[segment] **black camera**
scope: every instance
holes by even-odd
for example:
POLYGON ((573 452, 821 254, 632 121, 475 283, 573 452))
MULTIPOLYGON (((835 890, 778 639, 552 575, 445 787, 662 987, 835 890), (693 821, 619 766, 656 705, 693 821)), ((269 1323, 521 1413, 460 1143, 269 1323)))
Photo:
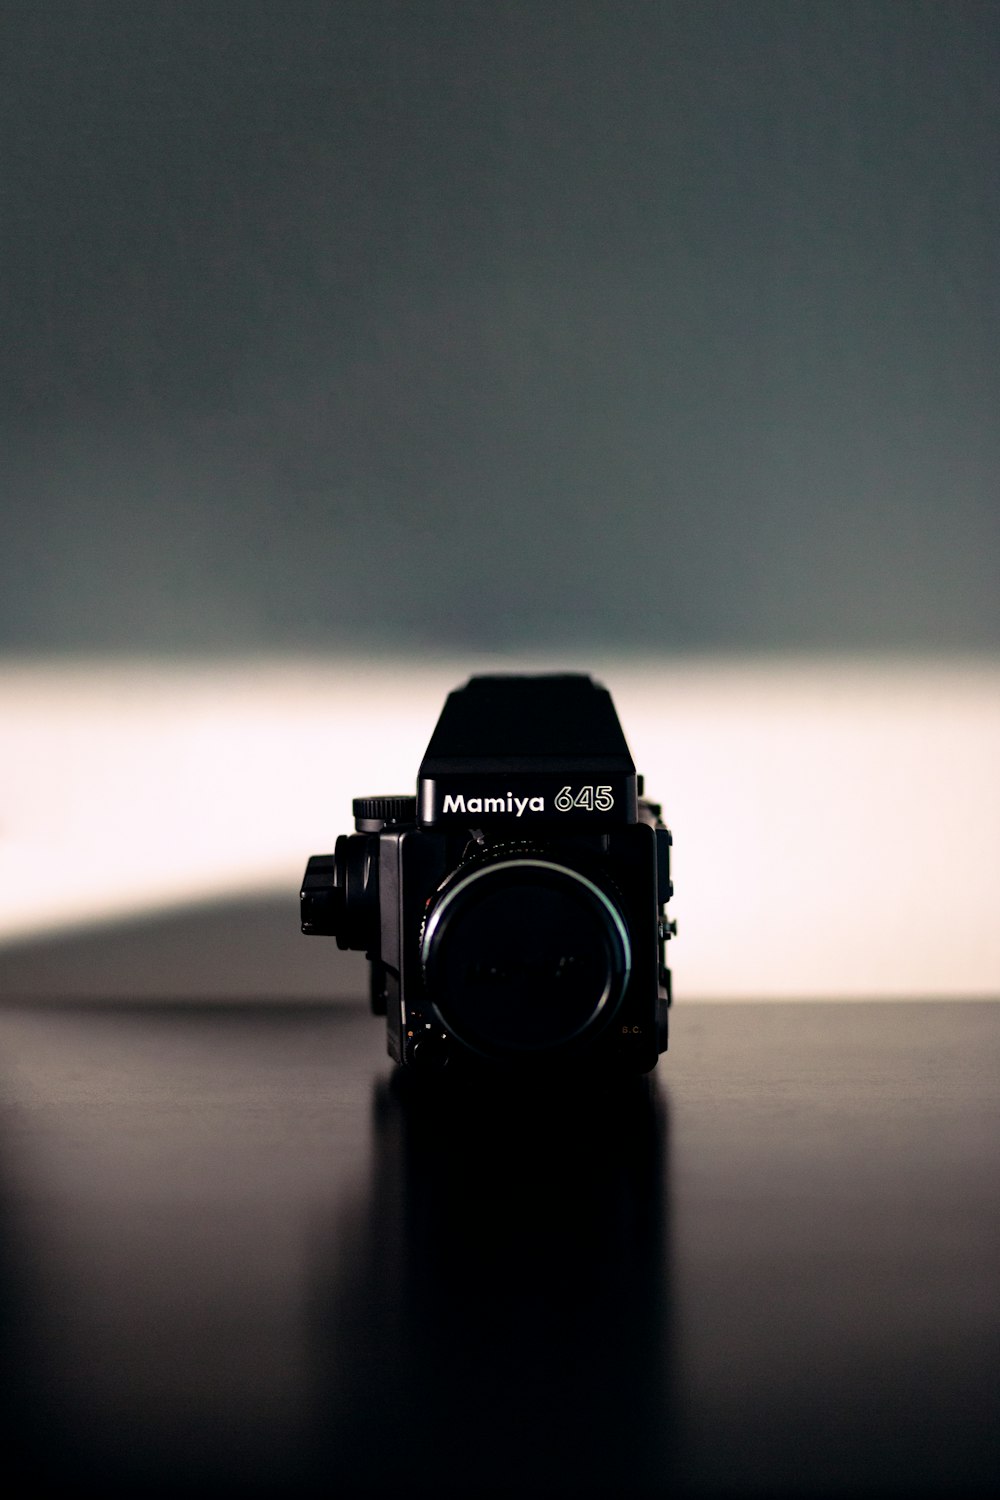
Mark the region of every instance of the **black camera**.
POLYGON ((646 799, 608 691, 583 674, 542 676, 477 676, 448 696, 419 770, 416 796, 361 797, 353 801, 356 833, 338 837, 334 854, 310 858, 301 890, 302 932, 335 936, 339 947, 364 951, 370 961, 372 1010, 387 1017, 389 1053, 400 1065, 437 1068, 479 1060, 502 1066, 588 1068, 628 1074, 648 1072, 666 1047, 671 989, 665 946, 676 927, 663 913, 671 893, 669 833, 658 805, 646 799))

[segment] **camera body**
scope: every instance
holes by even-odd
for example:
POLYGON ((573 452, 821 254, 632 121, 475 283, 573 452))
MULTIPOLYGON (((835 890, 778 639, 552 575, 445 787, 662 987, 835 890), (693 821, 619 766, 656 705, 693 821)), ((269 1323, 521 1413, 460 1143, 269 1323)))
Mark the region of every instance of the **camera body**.
POLYGON ((663 911, 671 894, 669 834, 656 804, 646 800, 609 694, 584 674, 476 677, 449 695, 419 769, 416 795, 354 799, 355 833, 338 838, 334 854, 310 858, 301 890, 302 931, 335 936, 339 946, 364 951, 370 961, 372 1008, 386 1017, 389 1054, 404 1067, 435 1069, 473 1063, 501 1068, 647 1073, 666 1047, 671 988, 665 945, 676 928, 663 911))

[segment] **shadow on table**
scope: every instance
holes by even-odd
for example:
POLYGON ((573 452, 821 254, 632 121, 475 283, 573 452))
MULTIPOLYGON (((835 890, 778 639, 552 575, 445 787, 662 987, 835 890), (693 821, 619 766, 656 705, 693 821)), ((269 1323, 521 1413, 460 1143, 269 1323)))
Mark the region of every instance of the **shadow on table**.
POLYGON ((368 995, 368 976, 363 954, 340 951, 334 941, 307 938, 300 934, 298 892, 294 888, 285 895, 213 901, 94 925, 89 928, 28 938, 0 947, 0 994, 7 1000, 240 1000, 357 1000, 368 995))

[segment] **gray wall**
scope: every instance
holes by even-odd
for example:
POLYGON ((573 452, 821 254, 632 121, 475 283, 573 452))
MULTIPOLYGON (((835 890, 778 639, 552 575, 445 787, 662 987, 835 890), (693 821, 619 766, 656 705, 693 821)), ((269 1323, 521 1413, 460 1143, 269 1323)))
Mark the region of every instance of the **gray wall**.
POLYGON ((522 647, 535 644, 639 648, 997 648, 998 610, 1000 10, 994 3, 550 0, 315 3, 7 1, 0 5, 3 330, 0 340, 0 648, 522 647))

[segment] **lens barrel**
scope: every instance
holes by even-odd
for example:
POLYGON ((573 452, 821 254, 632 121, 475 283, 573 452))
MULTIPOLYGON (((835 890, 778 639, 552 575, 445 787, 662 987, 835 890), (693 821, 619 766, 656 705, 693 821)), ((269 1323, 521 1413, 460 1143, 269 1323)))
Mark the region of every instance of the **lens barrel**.
POLYGON ((438 896, 424 923, 420 949, 426 993, 445 1028, 463 1045, 486 1056, 539 1056, 576 1048, 608 1025, 622 1000, 632 965, 629 932, 613 894, 581 872, 540 855, 497 857, 461 871, 438 896))

